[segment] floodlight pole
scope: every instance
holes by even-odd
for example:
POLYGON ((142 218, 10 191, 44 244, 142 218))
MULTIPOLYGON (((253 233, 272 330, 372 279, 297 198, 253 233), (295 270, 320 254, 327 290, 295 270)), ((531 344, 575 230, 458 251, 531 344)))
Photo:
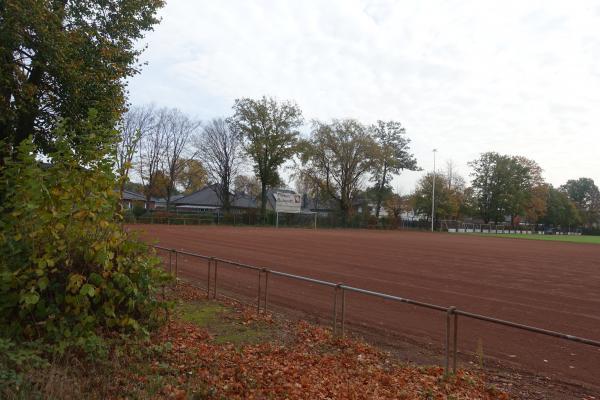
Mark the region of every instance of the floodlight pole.
POLYGON ((431 231, 434 232, 434 226, 435 204, 435 192, 436 170, 436 155, 437 149, 433 149, 433 174, 432 195, 432 203, 431 224, 431 231))

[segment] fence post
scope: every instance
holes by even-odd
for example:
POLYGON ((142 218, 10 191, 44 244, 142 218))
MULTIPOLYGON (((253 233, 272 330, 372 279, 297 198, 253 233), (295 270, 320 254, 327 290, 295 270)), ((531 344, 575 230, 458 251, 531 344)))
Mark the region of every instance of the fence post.
POLYGON ((453 373, 456 374, 457 364, 457 344, 458 324, 458 314, 453 309, 454 319, 454 328, 453 349, 453 373))
POLYGON ((207 299, 210 299, 210 289, 211 275, 210 277, 211 269, 211 261, 210 257, 207 261, 207 265, 208 267, 207 272, 208 270, 207 279, 207 299))
POLYGON ((172 274, 172 248, 169 252, 169 274, 172 274))
POLYGON ((454 312, 455 308, 456 307, 452 306, 447 309, 446 318, 446 345, 445 368, 445 375, 447 378, 450 374, 450 357, 451 349, 450 351, 451 321, 451 317, 454 312))
POLYGON ((338 288, 337 284, 334 288, 334 292, 333 311, 333 322, 332 320, 333 326, 333 335, 335 338, 337 331, 337 306, 338 288))
POLYGON ((213 295, 213 299, 216 299, 217 297, 217 275, 218 265, 217 261, 213 256, 214 272, 214 282, 213 295))
POLYGON ((173 251, 175 255, 175 278, 176 278, 175 282, 177 283, 178 273, 178 253, 176 249, 173 249, 173 251))
POLYGON ((260 269, 258 272, 258 287, 257 306, 257 314, 261 313, 260 312, 260 308, 261 292, 261 278, 262 272, 260 269))
POLYGON ((267 308, 268 290, 268 286, 269 270, 265 269, 262 270, 265 272, 265 282, 264 301, 264 311, 265 313, 267 312, 267 308))
POLYGON ((341 336, 344 337, 345 335, 345 290, 342 284, 340 284, 341 288, 342 301, 341 320, 341 336))

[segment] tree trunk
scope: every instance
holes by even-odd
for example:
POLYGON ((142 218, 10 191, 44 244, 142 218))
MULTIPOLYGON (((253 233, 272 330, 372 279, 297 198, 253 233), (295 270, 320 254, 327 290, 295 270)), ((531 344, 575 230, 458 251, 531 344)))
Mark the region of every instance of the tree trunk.
POLYGON ((348 204, 344 201, 343 200, 340 202, 341 218, 341 223, 343 227, 347 227, 350 217, 350 208, 348 204))
POLYGON ((267 222, 266 208, 267 202, 267 186, 265 182, 261 180, 261 202, 260 217, 264 224, 265 223, 267 222))
POLYGON ((230 212, 231 204, 230 192, 229 190, 230 186, 228 178, 224 178, 222 181, 222 184, 220 188, 222 201, 222 205, 224 212, 228 214, 230 212))
POLYGON ((384 165, 384 169, 381 180, 378 186, 377 196, 376 211, 376 218, 379 219, 382 201, 383 195, 383 191, 386 180, 387 170, 387 165, 384 165))

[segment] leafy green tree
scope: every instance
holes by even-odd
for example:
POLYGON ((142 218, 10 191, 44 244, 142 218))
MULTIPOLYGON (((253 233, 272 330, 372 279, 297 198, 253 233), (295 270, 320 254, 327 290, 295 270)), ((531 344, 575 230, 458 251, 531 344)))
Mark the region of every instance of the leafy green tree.
POLYGON ((234 114, 228 121, 231 129, 243 138, 245 150, 248 155, 253 161, 255 174, 259 178, 261 185, 261 217, 263 221, 266 219, 267 189, 280 184, 280 178, 278 170, 281 165, 292 158, 296 154, 299 134, 298 128, 303 122, 301 110, 295 103, 287 101, 279 102, 272 98, 263 97, 260 100, 255 100, 248 98, 237 99, 233 107, 234 114))
POLYGON ((576 205, 579 211, 583 221, 587 226, 591 226, 595 223, 600 222, 600 191, 591 178, 580 178, 576 180, 570 180, 559 188, 563 191, 566 192, 569 197, 576 205))
POLYGON ((508 158, 494 152, 483 153, 477 160, 468 163, 473 170, 472 174, 473 178, 472 185, 476 199, 477 207, 479 213, 486 223, 490 221, 497 222, 504 219, 506 206, 505 193, 506 188, 501 187, 505 184, 502 175, 502 166, 508 163, 508 158))
POLYGON ((72 345, 81 346, 98 340, 98 333, 110 331, 145 331, 152 316, 160 310, 160 304, 155 299, 154 292, 166 275, 156 268, 157 259, 148 255, 147 247, 124 232, 115 216, 118 212, 118 195, 115 191, 113 152, 116 133, 95 123, 97 117, 92 113, 89 122, 78 124, 78 133, 60 125, 53 133, 55 150, 49 153, 52 163, 48 166, 36 162, 33 143, 28 139, 19 144, 17 156, 0 168, 0 184, 7 197, 0 205, 0 315, 0 332, 14 340, 43 340, 60 350, 72 345), (79 137, 78 151, 74 152, 71 145, 74 135, 79 137))
POLYGON ((486 223, 490 221, 499 222, 509 215, 513 220, 520 215, 526 215, 534 207, 545 208, 532 203, 535 188, 543 184, 540 167, 533 161, 522 157, 513 157, 492 152, 482 154, 477 160, 469 163, 473 170, 472 174, 473 178, 472 185, 479 213, 486 223))
POLYGON ((577 227, 581 222, 581 218, 578 210, 575 204, 564 191, 556 189, 549 185, 547 193, 546 206, 545 215, 540 220, 541 223, 558 227, 577 227))
POLYGON ((400 221, 401 216, 402 212, 408 211, 410 202, 410 196, 403 196, 398 193, 390 193, 392 194, 385 199, 384 207, 391 219, 393 226, 397 226, 400 221))
MULTIPOLYGON (((163 4, 163 0, 105 0, 100 2, 85 0, 2 0, 0 4, 0 140, 5 142, 0 151, 0 163, 8 153, 16 156, 16 147, 32 134, 35 145, 34 150, 46 153, 52 149, 55 140, 54 129, 62 118, 73 127, 86 119, 89 109, 94 108, 100 117, 98 121, 111 128, 124 107, 126 78, 138 73, 137 59, 142 50, 137 44, 138 40, 157 23, 156 12, 163 4)), ((70 138, 74 147, 78 146, 82 132, 70 138)))
POLYGON ((375 183, 375 214, 378 219, 384 198, 386 193, 391 193, 390 181, 404 169, 414 171, 419 169, 415 158, 409 151, 409 147, 410 139, 406 137, 405 129, 400 122, 392 121, 385 121, 378 120, 376 124, 372 125, 370 129, 375 140, 378 146, 376 154, 373 161, 372 179, 375 183))
POLYGON ((514 221, 517 216, 521 216, 528 217, 529 222, 536 222, 541 215, 545 212, 546 185, 543 179, 541 167, 533 160, 520 156, 513 156, 509 158, 508 185, 507 197, 509 201, 509 207, 508 211, 514 221))
MULTIPOLYGON (((459 214, 461 205, 461 198, 460 193, 453 188, 449 187, 447 179, 443 174, 436 174, 435 179, 436 188, 435 193, 435 220, 446 219, 457 219, 459 214)), ((413 195, 413 204, 416 212, 420 214, 427 215, 428 220, 431 220, 433 182, 433 174, 429 173, 420 179, 413 195)))
POLYGON ((356 120, 335 120, 330 124, 315 122, 311 137, 302 144, 301 160, 303 167, 303 174, 317 184, 321 186, 319 192, 325 193, 338 202, 344 224, 348 222, 352 206, 352 201, 363 184, 363 179, 374 165, 374 160, 377 155, 377 146, 367 128, 356 120))

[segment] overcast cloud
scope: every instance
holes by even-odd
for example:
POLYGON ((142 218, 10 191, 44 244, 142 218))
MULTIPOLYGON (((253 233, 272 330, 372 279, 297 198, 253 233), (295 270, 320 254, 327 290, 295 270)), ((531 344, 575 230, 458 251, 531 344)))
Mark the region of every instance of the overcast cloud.
MULTIPOLYGON (((544 168, 544 177, 555 186, 584 175, 600 182, 600 3, 595 1, 352 1, 221 1, 167 0, 159 27, 144 40, 149 46, 142 59, 150 63, 130 83, 130 100, 135 104, 153 102, 161 106, 177 107, 202 119, 229 115, 235 98, 269 96, 297 101, 307 120, 353 117, 367 124, 379 119, 398 119, 406 128, 415 154, 422 168, 432 170, 432 148, 438 148, 439 165, 452 158, 463 175, 468 176, 467 162, 486 151, 523 155, 535 160, 544 168)), ((422 172, 405 172, 393 184, 404 193, 411 191, 422 172)))

